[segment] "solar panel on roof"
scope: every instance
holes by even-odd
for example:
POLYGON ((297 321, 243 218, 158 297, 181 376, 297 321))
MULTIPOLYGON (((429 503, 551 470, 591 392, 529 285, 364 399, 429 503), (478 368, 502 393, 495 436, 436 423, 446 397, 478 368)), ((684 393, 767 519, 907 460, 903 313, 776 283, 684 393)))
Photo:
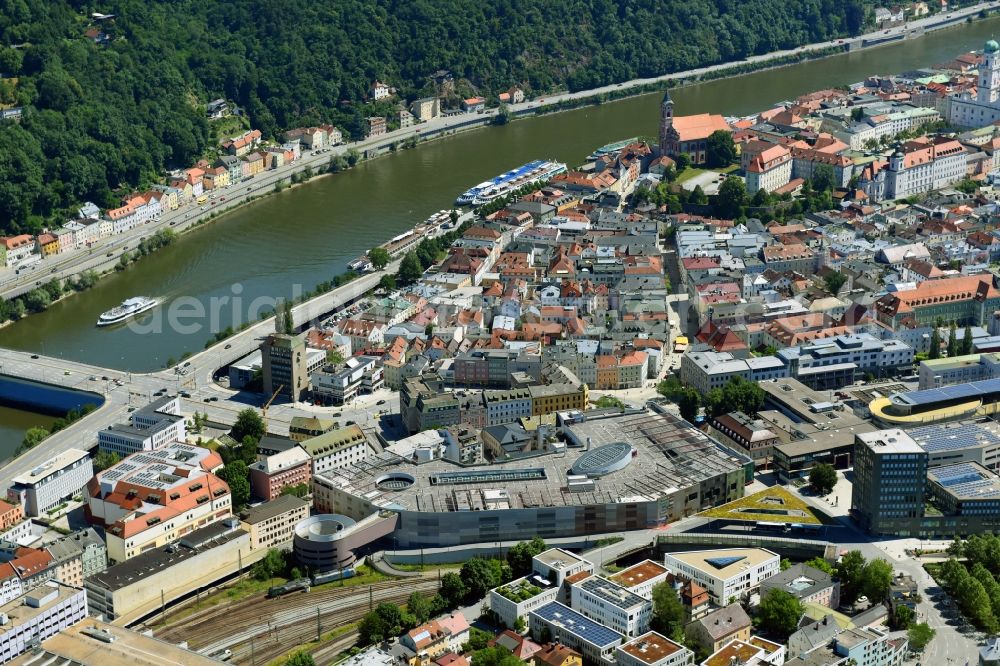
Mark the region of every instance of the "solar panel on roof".
POLYGON ((725 557, 707 558, 704 561, 717 569, 722 569, 742 560, 746 559, 746 556, 723 556, 725 557))
POLYGON ((967 398, 971 399, 992 394, 1000 394, 1000 378, 960 384, 908 393, 895 394, 894 398, 907 404, 916 405, 924 405, 947 400, 967 398))
POLYGON ((930 453, 955 449, 968 448, 978 445, 986 438, 995 439, 996 435, 987 427, 979 423, 962 423, 960 424, 934 425, 915 428, 909 431, 912 438, 926 451, 930 453))
POLYGON ((537 616, 562 628, 594 645, 605 646, 621 640, 621 635, 613 630, 604 626, 557 602, 551 602, 533 611, 537 616))

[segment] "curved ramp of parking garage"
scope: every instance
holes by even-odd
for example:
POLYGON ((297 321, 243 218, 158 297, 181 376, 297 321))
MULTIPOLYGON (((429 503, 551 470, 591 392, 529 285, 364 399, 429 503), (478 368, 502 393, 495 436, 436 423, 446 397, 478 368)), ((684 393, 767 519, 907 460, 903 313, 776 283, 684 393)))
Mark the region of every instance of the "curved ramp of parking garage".
POLYGON ((421 571, 408 571, 395 568, 392 564, 384 559, 384 552, 376 552, 369 558, 368 563, 378 572, 388 576, 409 578, 412 577, 421 577, 421 571))

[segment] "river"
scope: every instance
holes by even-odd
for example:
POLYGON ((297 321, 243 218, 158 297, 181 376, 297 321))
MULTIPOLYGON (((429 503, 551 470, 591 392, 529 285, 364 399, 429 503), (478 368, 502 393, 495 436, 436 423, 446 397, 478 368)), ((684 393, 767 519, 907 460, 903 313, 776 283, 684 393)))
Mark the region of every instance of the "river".
MULTIPOLYGON (((291 295, 295 284, 307 289, 344 270, 348 261, 448 205, 465 188, 533 158, 554 158, 576 165, 596 146, 632 135, 656 135, 660 94, 653 94, 515 122, 508 125, 464 133, 365 163, 350 171, 312 181, 233 212, 108 279, 90 291, 55 304, 50 309, 0 331, 0 345, 134 371, 154 370, 185 353, 200 350, 214 331, 241 323, 252 299, 291 295), (165 303, 144 332, 127 327, 100 330, 93 325, 99 314, 132 295, 159 296, 165 303), (235 294, 243 300, 235 315, 231 300, 220 308, 221 316, 187 319, 182 330, 167 323, 164 308, 177 308, 182 301, 195 301, 205 308, 235 294)), ((978 48, 1000 28, 1000 18, 991 18, 893 45, 687 87, 673 93, 676 114, 714 111, 728 115, 747 115, 809 91, 858 81, 872 73, 897 73, 946 61, 962 52, 978 48)))

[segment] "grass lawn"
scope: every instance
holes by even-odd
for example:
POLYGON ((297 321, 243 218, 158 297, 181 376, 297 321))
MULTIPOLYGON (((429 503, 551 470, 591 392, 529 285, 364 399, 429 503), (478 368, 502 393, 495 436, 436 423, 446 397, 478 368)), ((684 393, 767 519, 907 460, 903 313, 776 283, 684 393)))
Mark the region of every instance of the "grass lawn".
POLYGON ((739 170, 740 164, 733 164, 723 169, 709 169, 691 166, 679 174, 675 182, 681 184, 699 175, 707 173, 730 174, 739 170))
POLYGON ((279 585, 288 581, 284 578, 275 578, 271 580, 259 581, 251 577, 242 580, 224 589, 219 590, 184 607, 175 612, 168 615, 168 624, 181 620, 198 611, 206 609, 224 602, 235 602, 259 594, 264 594, 272 584, 279 585))
MULTIPOLYGON (((309 653, 321 647, 323 643, 334 639, 344 634, 357 630, 360 622, 355 622, 346 625, 342 625, 322 635, 320 641, 313 641, 297 646, 282 656, 269 662, 269 666, 283 666, 290 657, 296 653, 301 652, 305 652, 309 653)), ((357 650, 348 649, 338 654, 334 659, 332 663, 337 663, 355 654, 357 650)))
POLYGON ((454 563, 428 564, 421 565, 419 564, 399 564, 389 563, 393 568, 402 571, 410 571, 414 572, 423 571, 434 571, 439 569, 444 570, 455 570, 460 569, 463 563, 459 562, 454 563))
POLYGON ((729 503, 704 511, 700 515, 708 517, 732 520, 811 524, 822 524, 830 519, 804 501, 778 485, 765 490, 729 503))
POLYGON ((347 587, 359 585, 365 585, 394 579, 375 570, 365 565, 356 567, 356 575, 350 578, 332 581, 313 587, 312 589, 329 589, 335 587, 347 587))
POLYGON ((701 174, 708 172, 710 170, 694 167, 689 167, 679 174, 675 182, 681 184, 701 174))

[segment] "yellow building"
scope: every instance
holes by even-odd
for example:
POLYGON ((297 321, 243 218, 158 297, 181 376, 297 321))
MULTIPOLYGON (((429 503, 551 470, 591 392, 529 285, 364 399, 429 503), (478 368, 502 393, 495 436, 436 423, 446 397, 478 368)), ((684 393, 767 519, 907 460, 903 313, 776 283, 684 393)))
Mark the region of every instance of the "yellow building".
POLYGON ((544 648, 533 655, 533 660, 534 666, 582 666, 582 655, 574 650, 558 643, 550 643, 544 648))
POLYGON ((284 495, 254 507, 241 517, 241 525, 250 535, 251 549, 279 547, 291 543, 293 539, 295 526, 301 521, 309 517, 309 502, 291 495, 284 495))
POLYGON ((228 170, 223 167, 206 169, 203 179, 204 186, 206 190, 228 187, 230 183, 230 178, 228 170))
POLYGON ((50 233, 42 233, 37 238, 37 244, 40 252, 43 257, 54 255, 59 253, 60 249, 60 244, 58 238, 54 235, 50 233))
POLYGON ((577 385, 566 383, 527 387, 532 400, 532 416, 540 416, 560 411, 575 410, 585 410, 588 402, 589 392, 587 385, 583 383, 577 385))
POLYGON ((255 152, 246 156, 244 159, 249 165, 249 175, 253 176, 265 170, 265 164, 264 157, 259 153, 255 152))
POLYGON ((161 210, 176 210, 179 206, 178 190, 174 189, 160 191, 161 201, 160 199, 161 210))

